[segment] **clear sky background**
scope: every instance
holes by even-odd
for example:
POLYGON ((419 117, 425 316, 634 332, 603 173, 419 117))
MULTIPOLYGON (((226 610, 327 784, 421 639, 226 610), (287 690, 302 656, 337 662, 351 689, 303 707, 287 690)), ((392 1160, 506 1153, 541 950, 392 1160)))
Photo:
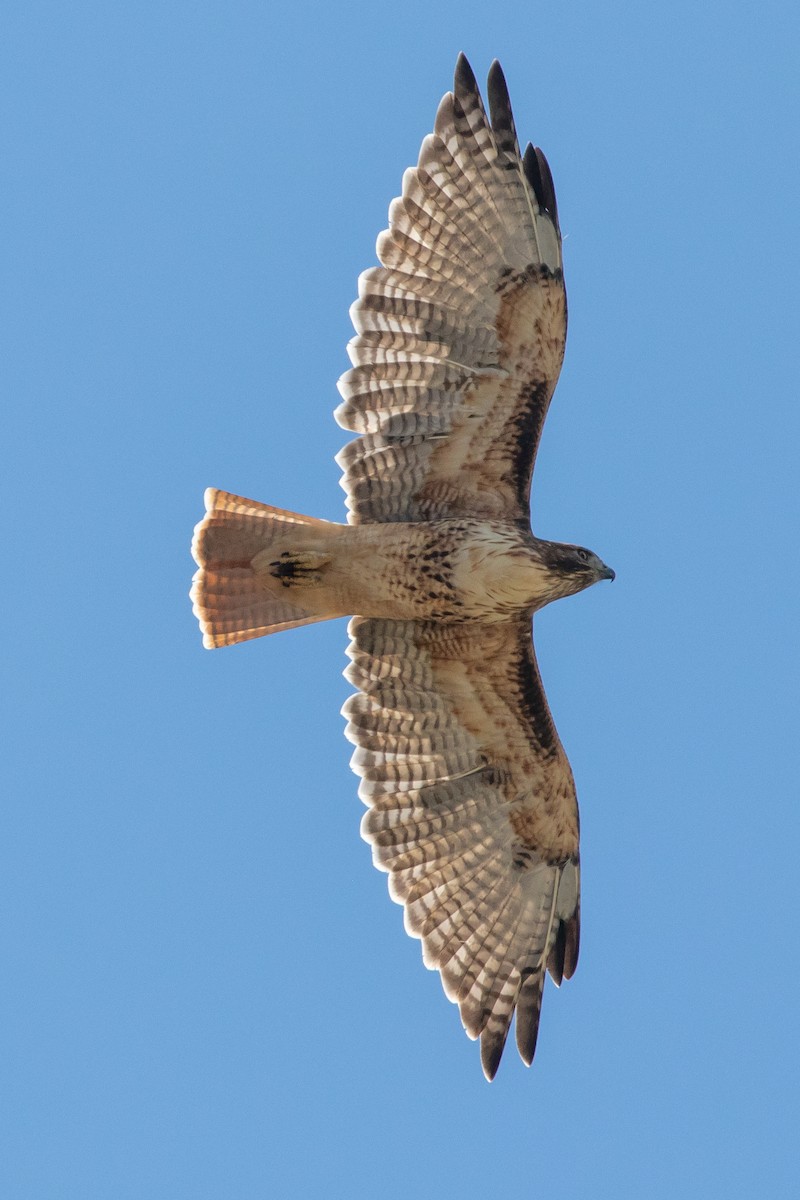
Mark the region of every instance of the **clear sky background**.
POLYGON ((25 2, 6 7, 2 40, 3 173, 4 703, 0 977, 1 1194, 9 1200, 252 1200, 273 1196, 482 1197, 789 1197, 797 1194, 798 954, 798 272, 798 11, 795 3, 383 3, 25 2), (345 623, 317 626, 215 653, 204 652, 189 605, 189 542, 207 484, 335 520, 345 512, 333 455, 347 437, 332 421, 358 272, 374 263, 374 243, 463 48, 482 81, 495 55, 505 67, 521 136, 545 147, 560 195, 571 334, 534 481, 534 528, 540 535, 589 545, 617 570, 617 580, 555 605, 537 618, 537 644, 550 702, 577 779, 583 819, 584 937, 578 974, 558 992, 548 983, 536 1062, 528 1072, 510 1051, 491 1087, 436 977, 425 970, 358 832, 361 810, 343 731, 345 623))

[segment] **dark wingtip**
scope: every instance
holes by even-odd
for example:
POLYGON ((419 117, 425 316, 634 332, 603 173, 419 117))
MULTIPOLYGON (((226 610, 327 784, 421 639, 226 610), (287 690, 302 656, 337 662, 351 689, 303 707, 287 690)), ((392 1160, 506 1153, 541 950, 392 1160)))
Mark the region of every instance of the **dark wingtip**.
POLYGON ((537 157, 533 145, 529 142, 526 147, 522 160, 524 172, 528 183, 533 191, 540 208, 544 208, 544 198, 543 185, 537 157))
POLYGON ((456 92, 469 93, 477 91, 478 87, 476 78, 469 62, 465 54, 461 52, 458 57, 454 75, 454 89, 456 92))
POLYGON ((549 214, 557 226, 558 216, 554 185, 551 172, 546 157, 539 147, 534 147, 529 143, 526 148, 523 158, 523 168, 527 180, 533 191, 540 208, 549 214))
POLYGON ((510 110, 510 99, 506 80, 500 62, 496 58, 492 63, 488 75, 487 88, 490 104, 495 104, 499 107, 504 107, 510 110))
POLYGON ((484 1074, 488 1082, 492 1082, 496 1075, 502 1056, 505 1041, 505 1037, 499 1038, 495 1036, 489 1037, 485 1031, 481 1037, 481 1062, 484 1074))
POLYGON ((532 1065, 535 1055, 538 1038, 539 1023, 537 1015, 536 1021, 532 1023, 529 1029, 518 1034, 518 1050, 522 1060, 527 1068, 532 1065))
POLYGON ((510 98, 505 77, 498 61, 494 60, 489 72, 487 90, 491 123, 493 131, 507 152, 516 152, 516 135, 510 98))
POLYGON ((547 159, 541 149, 536 147, 534 151, 538 164, 543 187, 543 192, 545 199, 544 207, 558 227, 558 214, 554 182, 547 159))
POLYGON ((560 987, 564 976, 566 943, 566 922, 560 921, 547 961, 547 968, 555 984, 560 987))
POLYGON ((530 1067, 534 1059, 538 1037, 541 1009, 542 991, 544 979, 543 974, 529 974, 523 983, 517 1001, 515 1030, 517 1047, 521 1058, 526 1066, 530 1067))
POLYGON ((563 924, 565 935, 564 970, 563 974, 566 979, 570 979, 577 968, 580 944, 580 915, 579 910, 570 919, 563 924))
POLYGON ((520 1038, 518 1048, 519 1054, 526 1067, 533 1067, 534 1059, 536 1056, 536 1043, 539 1042, 539 1022, 535 1023, 529 1037, 528 1042, 524 1042, 520 1038))

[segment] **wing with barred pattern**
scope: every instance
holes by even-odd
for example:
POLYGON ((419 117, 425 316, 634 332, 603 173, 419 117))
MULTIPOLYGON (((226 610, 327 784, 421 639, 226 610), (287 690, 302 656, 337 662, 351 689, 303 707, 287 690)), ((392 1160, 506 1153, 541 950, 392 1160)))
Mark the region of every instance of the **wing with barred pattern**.
POLYGON ((390 873, 390 895, 405 906, 406 930, 422 940, 425 965, 440 971, 445 992, 459 1006, 466 1033, 481 1040, 481 1060, 488 1079, 495 1075, 515 1008, 517 1044, 523 1060, 530 1064, 535 1048, 545 968, 559 985, 577 966, 579 921, 578 814, 572 775, 551 718, 535 662, 529 620, 521 619, 483 627, 353 618, 347 677, 360 691, 344 705, 348 736, 357 746, 351 765, 361 776, 360 795, 369 808, 362 825, 363 836, 372 844, 375 864, 390 873))
POLYGON ((528 522, 531 473, 544 419, 561 368, 566 334, 566 309, 559 225, 552 179, 543 153, 529 145, 521 156, 503 72, 495 61, 488 77, 488 118, 473 74, 463 54, 457 65, 453 92, 443 97, 432 134, 423 141, 418 166, 405 172, 402 195, 390 205, 390 227, 378 238, 379 267, 366 271, 359 280, 359 297, 350 311, 357 334, 347 347, 353 366, 338 383, 344 401, 335 413, 339 424, 359 435, 339 453, 351 524, 369 521, 416 521, 468 515, 528 522))

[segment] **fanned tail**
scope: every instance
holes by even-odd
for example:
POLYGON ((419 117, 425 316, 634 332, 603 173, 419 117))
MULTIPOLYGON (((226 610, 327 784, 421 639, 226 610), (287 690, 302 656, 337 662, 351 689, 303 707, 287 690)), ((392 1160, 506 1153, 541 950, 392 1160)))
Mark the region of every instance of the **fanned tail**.
POLYGON ((191 551, 200 569, 195 573, 190 594, 206 648, 217 648, 340 615, 326 609, 326 589, 319 586, 330 555, 325 552, 326 534, 337 527, 331 523, 262 504, 211 487, 205 491, 206 516, 195 528, 191 551))

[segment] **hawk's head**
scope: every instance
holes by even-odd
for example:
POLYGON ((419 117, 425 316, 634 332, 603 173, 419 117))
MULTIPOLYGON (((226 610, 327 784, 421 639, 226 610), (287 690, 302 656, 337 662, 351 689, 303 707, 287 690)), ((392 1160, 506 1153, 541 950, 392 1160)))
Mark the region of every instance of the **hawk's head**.
POLYGON ((563 596, 574 594, 603 579, 614 580, 615 572, 609 567, 594 553, 586 548, 574 545, 550 542, 540 542, 543 560, 550 574, 557 579, 558 595, 563 596))

